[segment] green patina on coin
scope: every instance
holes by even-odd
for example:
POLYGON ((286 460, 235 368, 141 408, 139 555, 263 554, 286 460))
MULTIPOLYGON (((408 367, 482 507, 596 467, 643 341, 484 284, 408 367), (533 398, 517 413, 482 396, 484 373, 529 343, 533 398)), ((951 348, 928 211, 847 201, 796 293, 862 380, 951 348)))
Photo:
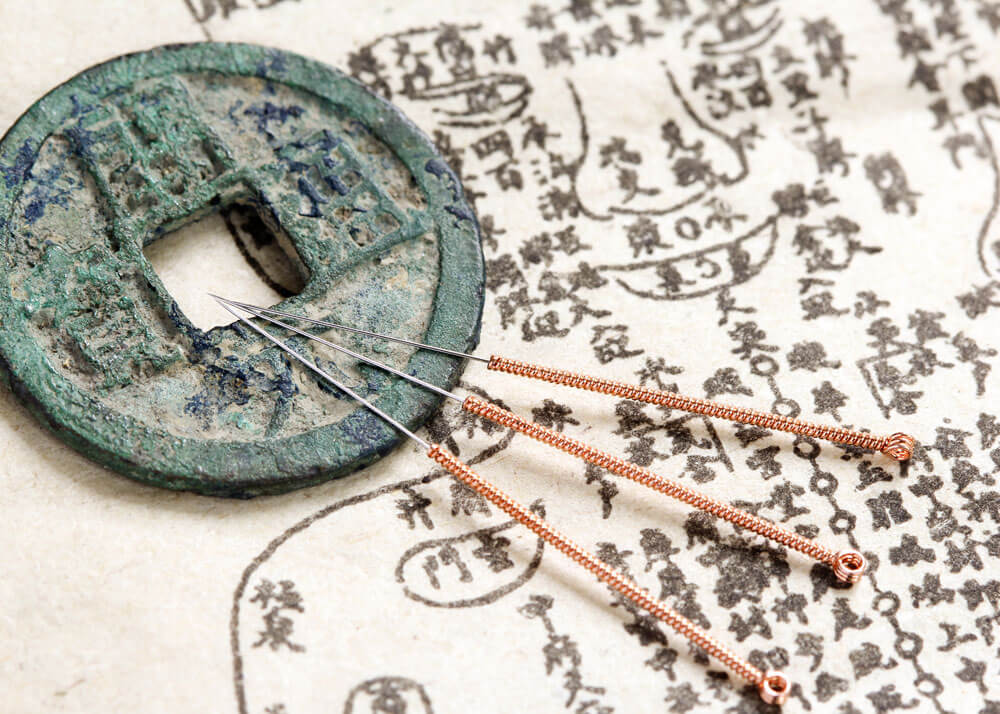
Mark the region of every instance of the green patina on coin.
MULTIPOLYGON (((478 227, 456 177, 424 135, 391 105, 328 66, 285 52, 251 45, 207 43, 161 48, 116 59, 81 73, 34 104, 0 141, 0 373, 19 397, 67 443, 99 462, 132 477, 165 487, 233 497, 280 492, 348 473, 377 459, 400 441, 393 430, 297 365, 253 331, 232 326, 200 331, 183 315, 142 252, 144 247, 163 235, 220 209, 242 206, 254 212, 278 242, 286 242, 305 286, 279 308, 464 351, 475 346, 483 300, 484 274, 478 227)), ((288 341, 413 429, 429 416, 440 398, 367 367, 359 366, 300 338, 288 341)), ((455 383, 462 367, 458 360, 338 333, 334 338, 446 387, 455 383)), ((226 285, 211 284, 212 266, 205 266, 206 290, 226 294, 226 285)))

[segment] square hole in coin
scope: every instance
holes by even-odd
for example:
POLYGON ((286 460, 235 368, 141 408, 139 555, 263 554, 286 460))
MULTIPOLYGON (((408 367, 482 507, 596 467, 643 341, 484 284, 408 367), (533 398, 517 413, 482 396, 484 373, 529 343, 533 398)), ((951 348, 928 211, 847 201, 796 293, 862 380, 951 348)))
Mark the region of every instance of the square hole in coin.
POLYGON ((202 331, 233 322, 233 317, 219 306, 208 293, 268 307, 301 292, 308 279, 308 272, 285 233, 271 228, 252 205, 237 203, 156 239, 145 247, 144 252, 164 286, 190 321, 202 331))

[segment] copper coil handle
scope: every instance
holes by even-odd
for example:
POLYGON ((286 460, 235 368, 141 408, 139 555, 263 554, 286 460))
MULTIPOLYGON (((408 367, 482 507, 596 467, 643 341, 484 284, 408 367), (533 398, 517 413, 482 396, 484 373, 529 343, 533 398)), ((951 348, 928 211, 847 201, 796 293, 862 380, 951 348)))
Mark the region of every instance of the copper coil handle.
POLYGON ((722 404, 708 400, 680 395, 672 392, 589 376, 491 355, 487 366, 490 370, 537 379, 547 382, 659 405, 692 413, 754 425, 767 429, 793 433, 883 453, 898 461, 905 461, 911 458, 915 445, 913 437, 900 432, 884 436, 837 427, 825 426, 776 414, 722 404))
POLYGON ((570 437, 560 432, 533 422, 471 394, 463 402, 463 409, 518 432, 614 473, 795 550, 831 567, 839 580, 853 584, 860 580, 866 568, 866 561, 859 552, 851 550, 837 552, 765 519, 708 496, 679 482, 657 475, 649 470, 570 437))
POLYGON ((790 688, 786 679, 780 672, 764 672, 733 652, 726 646, 682 615, 652 597, 649 592, 605 563, 554 528, 542 519, 479 476, 467 465, 438 444, 431 444, 426 455, 451 473, 461 482, 481 495, 496 507, 525 526, 547 543, 596 576, 600 580, 622 595, 638 605, 757 688, 762 699, 769 704, 782 704, 786 699, 790 688))

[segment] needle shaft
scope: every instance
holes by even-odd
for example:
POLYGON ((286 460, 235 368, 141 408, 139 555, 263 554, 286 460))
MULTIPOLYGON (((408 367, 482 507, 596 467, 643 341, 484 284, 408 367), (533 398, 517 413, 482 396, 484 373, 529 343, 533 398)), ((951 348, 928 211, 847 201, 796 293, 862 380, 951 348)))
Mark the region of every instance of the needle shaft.
MULTIPOLYGON (((485 363, 489 363, 489 359, 458 351, 426 344, 397 337, 361 329, 329 321, 311 318, 305 316, 252 305, 236 301, 222 299, 226 302, 257 314, 262 313, 299 320, 313 324, 342 330, 403 344, 456 357, 470 359, 485 363)), ((218 300, 218 296, 213 295, 218 300)))
POLYGON ((225 303, 230 303, 269 322, 324 345, 358 360, 386 371, 445 397, 461 402, 462 398, 429 382, 399 370, 390 366, 308 332, 290 325, 280 320, 266 316, 262 309, 231 302, 223 298, 215 298, 225 303))
POLYGON ((642 485, 800 552, 833 568, 838 579, 851 583, 858 582, 866 568, 866 562, 861 553, 851 550, 837 552, 821 545, 812 540, 765 519, 712 498, 678 482, 660 476, 648 470, 549 428, 526 419, 495 404, 471 395, 465 399, 385 364, 263 314, 261 310, 249 306, 239 308, 270 323, 287 329, 414 383, 460 402, 464 410, 490 420, 499 425, 513 429, 533 439, 636 482, 642 485))
MULTIPOLYGON (((652 597, 647 590, 608 565, 474 472, 470 467, 436 443, 431 444, 417 436, 396 420, 280 340, 235 311, 221 299, 217 298, 224 309, 298 361, 370 410, 389 424, 424 447, 428 457, 442 466, 460 481, 533 532, 544 541, 596 576, 613 589, 652 614, 655 618, 669 626, 693 644, 705 651, 743 678, 756 686, 760 696, 766 703, 781 704, 786 700, 791 687, 786 677, 778 671, 763 671, 744 658, 740 657, 712 635, 704 631, 681 614, 652 597)), ((410 376, 396 372, 401 378, 410 376)), ((280 322, 263 317, 276 324, 280 322)), ((308 337, 315 336, 299 332, 308 337)))
POLYGON ((899 462, 911 459, 916 440, 901 431, 882 437, 868 432, 817 424, 792 417, 685 396, 674 392, 625 383, 610 379, 595 377, 493 355, 487 358, 365 330, 341 324, 235 301, 225 301, 259 316, 275 315, 409 345, 418 348, 482 362, 491 370, 658 405, 691 413, 758 426, 771 430, 782 431, 883 453, 899 462))
POLYGON ((429 450, 430 444, 415 434, 394 418, 369 401, 352 390, 343 383, 272 335, 233 310, 219 299, 222 307, 232 314, 239 320, 270 341, 315 373, 321 376, 347 395, 360 403, 402 433, 429 450))

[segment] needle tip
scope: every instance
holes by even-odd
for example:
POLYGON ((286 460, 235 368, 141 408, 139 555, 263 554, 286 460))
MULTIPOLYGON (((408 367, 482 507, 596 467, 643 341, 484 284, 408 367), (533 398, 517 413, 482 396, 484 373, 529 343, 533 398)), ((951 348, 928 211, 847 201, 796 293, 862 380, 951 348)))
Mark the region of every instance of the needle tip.
POLYGON ((231 300, 209 292, 210 293, 206 293, 217 301, 225 304, 234 305, 239 305, 236 302, 231 300))

